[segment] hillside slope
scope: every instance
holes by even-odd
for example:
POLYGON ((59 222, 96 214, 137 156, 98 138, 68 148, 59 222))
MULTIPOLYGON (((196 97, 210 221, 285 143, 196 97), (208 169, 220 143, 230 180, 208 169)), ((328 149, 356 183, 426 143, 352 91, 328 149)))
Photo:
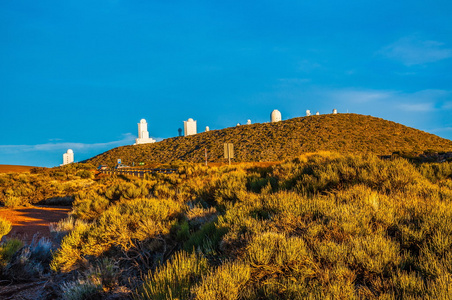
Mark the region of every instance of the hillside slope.
POLYGON ((86 161, 96 165, 101 164, 114 165, 118 157, 126 164, 142 162, 147 163, 165 163, 177 160, 192 162, 202 162, 205 158, 205 148, 208 152, 208 161, 213 162, 223 162, 224 143, 234 143, 235 161, 277 161, 297 156, 303 153, 323 150, 347 153, 373 153, 379 155, 388 155, 396 151, 420 153, 427 151, 452 151, 452 141, 415 129, 393 122, 374 117, 355 114, 330 114, 317 116, 301 117, 275 123, 269 123, 246 125, 201 133, 192 136, 171 138, 152 144, 118 147, 92 158, 86 161))
POLYGON ((31 166, 13 165, 0 165, 0 173, 5 173, 14 172, 21 173, 26 172, 30 172, 31 169, 35 167, 31 166))

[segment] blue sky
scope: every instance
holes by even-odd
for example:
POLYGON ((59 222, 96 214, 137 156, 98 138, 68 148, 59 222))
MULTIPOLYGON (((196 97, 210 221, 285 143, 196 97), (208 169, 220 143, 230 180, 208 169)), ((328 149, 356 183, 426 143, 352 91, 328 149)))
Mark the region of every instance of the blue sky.
POLYGON ((137 123, 143 118, 147 119, 150 136, 160 139, 176 136, 185 119, 192 118, 198 121, 198 132, 208 125, 212 129, 220 129, 251 120, 255 122, 267 122, 272 109, 280 110, 284 119, 303 116, 308 108, 313 112, 328 113, 335 107, 340 112, 351 112, 379 117, 452 139, 452 2, 448 1, 306 1, 195 1, 18 1, 0 1, 0 164, 55 166, 62 163, 62 155, 69 147, 74 150, 76 162, 118 146, 132 144, 137 135, 137 123))

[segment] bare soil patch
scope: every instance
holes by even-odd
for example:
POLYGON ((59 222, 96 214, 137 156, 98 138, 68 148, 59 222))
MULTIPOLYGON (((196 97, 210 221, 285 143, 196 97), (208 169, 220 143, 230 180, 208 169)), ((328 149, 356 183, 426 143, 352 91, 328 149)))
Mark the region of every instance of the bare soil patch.
POLYGON ((28 166, 12 165, 0 165, 0 173, 7 173, 14 172, 19 173, 30 172, 31 169, 35 167, 31 166, 28 166))
MULTIPOLYGON (((11 232, 6 236, 20 239, 29 245, 36 233, 41 237, 50 237, 49 223, 56 222, 66 217, 71 210, 71 207, 51 206, 33 206, 13 209, 5 208, 0 208, 0 217, 9 220, 13 226, 11 232)), ((11 300, 22 300, 49 299, 49 294, 46 290, 47 281, 40 281, 36 282, 20 283, 14 283, 6 281, 0 282, 0 299, 11 300)), ((50 298, 55 298, 51 296, 50 298)))
POLYGON ((14 209, 2 208, 0 210, 0 217, 9 220, 13 226, 11 231, 6 237, 14 237, 22 240, 27 243, 31 242, 34 235, 38 234, 42 236, 50 238, 49 224, 53 222, 57 222, 62 219, 66 218, 71 209, 70 207, 52 206, 31 206, 33 207, 18 208, 14 209))

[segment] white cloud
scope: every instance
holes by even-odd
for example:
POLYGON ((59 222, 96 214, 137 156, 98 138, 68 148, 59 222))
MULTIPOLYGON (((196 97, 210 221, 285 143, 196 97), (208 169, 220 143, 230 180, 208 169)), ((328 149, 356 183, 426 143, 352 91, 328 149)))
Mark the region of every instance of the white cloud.
POLYGON ((0 152, 7 153, 29 152, 36 151, 65 151, 68 149, 72 149, 75 151, 86 151, 104 148, 109 147, 115 147, 132 143, 136 137, 130 133, 128 133, 123 135, 123 137, 121 140, 109 142, 88 144, 86 143, 75 143, 71 142, 61 143, 49 143, 33 145, 0 145, 0 152))
POLYGON ((349 89, 329 90, 323 90, 318 92, 319 96, 327 101, 331 101, 337 102, 337 105, 350 108, 356 108, 361 106, 396 110, 404 112, 430 112, 437 111, 441 109, 446 110, 452 108, 452 101, 450 101, 452 95, 452 91, 429 89, 413 92, 408 92, 385 90, 373 90, 365 89, 347 88, 349 89))
POLYGON ((403 104, 399 104, 398 107, 399 108, 404 111, 411 112, 429 112, 435 110, 433 103, 413 103, 415 104, 407 103, 401 103, 403 104))
POLYGON ((395 92, 389 91, 368 90, 348 89, 340 90, 330 91, 330 96, 338 101, 357 103, 368 103, 376 101, 379 101, 387 99, 392 98, 395 92))
POLYGON ((448 101, 444 103, 443 104, 442 109, 448 110, 452 109, 452 101, 448 101))
POLYGON ((429 130, 429 132, 435 133, 439 132, 437 133, 446 132, 452 132, 452 127, 440 127, 442 128, 437 128, 429 130))
POLYGON ((380 53, 392 59, 400 61, 407 66, 431 63, 452 57, 452 49, 448 48, 445 48, 443 43, 437 41, 423 40, 415 36, 411 36, 402 38, 394 43, 383 48, 380 53))

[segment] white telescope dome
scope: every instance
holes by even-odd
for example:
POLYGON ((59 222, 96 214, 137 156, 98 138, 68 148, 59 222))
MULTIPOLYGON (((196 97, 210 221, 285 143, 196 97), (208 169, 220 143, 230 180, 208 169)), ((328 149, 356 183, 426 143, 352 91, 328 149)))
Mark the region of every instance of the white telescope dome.
POLYGON ((271 112, 271 122, 277 122, 282 120, 282 118, 281 113, 277 110, 276 109, 271 112))

